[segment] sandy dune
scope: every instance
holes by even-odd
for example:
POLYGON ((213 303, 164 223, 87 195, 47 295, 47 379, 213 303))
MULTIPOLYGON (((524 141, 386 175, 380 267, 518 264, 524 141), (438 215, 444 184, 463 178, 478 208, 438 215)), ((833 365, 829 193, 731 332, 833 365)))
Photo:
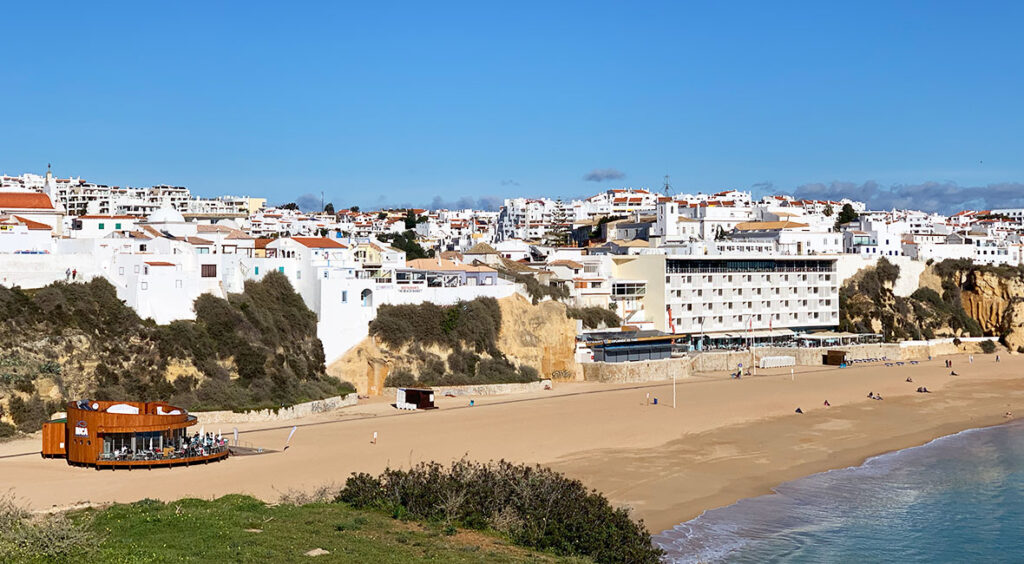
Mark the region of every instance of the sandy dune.
POLYGON ((562 384, 552 391, 529 395, 475 398, 476 407, 468 407, 468 398, 441 399, 439 411, 399 413, 380 399, 340 412, 273 426, 240 425, 242 443, 280 451, 292 424, 300 425, 287 452, 233 458, 210 466, 139 471, 100 471, 69 467, 62 461, 18 454, 39 451, 38 439, 0 444, 0 487, 10 489, 39 509, 81 502, 127 501, 150 497, 170 500, 186 496, 209 497, 232 492, 250 493, 271 501, 288 489, 308 489, 327 482, 341 483, 353 471, 377 472, 387 466, 404 466, 424 460, 448 461, 464 456, 482 460, 502 458, 552 466, 607 494, 615 503, 630 505, 656 532, 698 515, 701 511, 767 492, 773 485, 811 473, 857 464, 870 456, 915 445, 967 428, 1002 423, 1005 411, 1024 413, 1024 356, 1003 355, 998 365, 990 355, 976 355, 973 366, 964 357, 951 357, 959 376, 951 377, 941 358, 914 366, 800 369, 792 379, 787 369, 733 381, 722 375, 705 375, 678 382, 676 409, 671 408, 672 383, 640 385, 562 384), (866 399, 869 390, 883 395, 883 402, 866 399), (646 405, 646 394, 659 398, 659 406, 646 405), (934 393, 918 394, 913 391, 923 384, 934 393), (374 431, 379 433, 378 445, 369 442, 374 431))

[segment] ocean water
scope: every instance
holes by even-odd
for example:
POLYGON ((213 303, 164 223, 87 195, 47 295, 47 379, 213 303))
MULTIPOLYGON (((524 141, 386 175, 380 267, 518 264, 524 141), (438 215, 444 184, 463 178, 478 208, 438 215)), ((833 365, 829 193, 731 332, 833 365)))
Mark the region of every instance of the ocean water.
POLYGON ((740 563, 853 562, 1024 563, 1024 420, 1000 426, 970 430, 917 447, 875 457, 859 466, 812 475, 777 487, 774 494, 742 500, 734 505, 705 512, 700 517, 655 536, 655 542, 668 552, 667 562, 736 562, 740 563))

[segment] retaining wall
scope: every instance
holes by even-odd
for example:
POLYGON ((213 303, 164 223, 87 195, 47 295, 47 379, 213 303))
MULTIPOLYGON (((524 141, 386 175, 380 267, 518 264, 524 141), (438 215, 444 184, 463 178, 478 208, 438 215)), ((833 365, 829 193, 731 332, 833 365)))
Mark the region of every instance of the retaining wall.
POLYGON ((290 406, 275 411, 268 409, 236 413, 232 411, 221 411, 193 412, 190 414, 197 417, 199 424, 222 423, 239 423, 288 420, 332 411, 357 404, 358 398, 356 392, 342 396, 337 396, 290 406))
MULTIPOLYGON (((551 389, 552 383, 550 379, 526 383, 511 383, 456 386, 444 386, 432 387, 436 399, 449 395, 460 396, 479 396, 517 394, 535 392, 551 389)), ((397 388, 384 388, 383 396, 395 397, 397 388)))
POLYGON ((690 375, 693 358, 677 358, 669 359, 616 363, 594 362, 581 364, 585 381, 591 381, 613 383, 628 383, 670 380, 674 377, 679 378, 685 378, 690 375))

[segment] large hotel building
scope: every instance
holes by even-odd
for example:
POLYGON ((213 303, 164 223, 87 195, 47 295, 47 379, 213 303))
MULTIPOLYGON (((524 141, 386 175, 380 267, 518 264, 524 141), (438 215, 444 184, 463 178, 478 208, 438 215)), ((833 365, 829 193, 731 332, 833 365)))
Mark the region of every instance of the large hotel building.
POLYGON ((622 279, 645 280, 647 284, 643 293, 642 306, 655 329, 668 332, 716 337, 759 338, 789 336, 797 332, 835 328, 838 323, 838 280, 835 256, 795 256, 687 256, 651 254, 613 257, 615 276, 622 279))

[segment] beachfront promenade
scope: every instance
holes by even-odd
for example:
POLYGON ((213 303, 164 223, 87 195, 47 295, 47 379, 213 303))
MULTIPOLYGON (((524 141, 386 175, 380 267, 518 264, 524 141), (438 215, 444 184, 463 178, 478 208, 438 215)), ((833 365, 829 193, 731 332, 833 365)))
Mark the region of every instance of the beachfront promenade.
POLYGON ((287 451, 238 458, 199 469, 122 473, 95 472, 48 463, 37 455, 15 456, 38 451, 38 438, 0 444, 0 472, 14 492, 39 509, 82 502, 128 501, 155 496, 217 496, 237 491, 273 500, 288 489, 310 489, 328 482, 341 484, 352 471, 377 472, 387 466, 404 466, 426 460, 446 461, 463 457, 543 463, 580 479, 608 495, 614 502, 631 506, 655 532, 695 516, 705 509, 768 492, 773 485, 814 472, 857 464, 868 456, 915 445, 967 428, 1002 422, 1005 411, 1024 412, 1024 356, 1004 355, 997 365, 992 355, 976 355, 972 365, 964 354, 900 367, 868 365, 842 369, 815 367, 766 371, 756 377, 731 380, 724 374, 701 375, 679 381, 676 408, 671 408, 672 382, 634 385, 558 384, 554 390, 514 396, 479 397, 470 408, 468 398, 439 398, 439 410, 427 413, 398 413, 381 398, 333 413, 315 415, 284 424, 239 424, 242 443, 281 451, 293 423, 299 427, 287 451), (943 363, 950 357, 959 376, 950 376, 943 363), (659 406, 646 405, 646 394, 659 398, 659 406), (868 400, 868 391, 885 396, 885 401, 868 400), (926 386, 932 394, 914 393, 918 386, 926 386))

